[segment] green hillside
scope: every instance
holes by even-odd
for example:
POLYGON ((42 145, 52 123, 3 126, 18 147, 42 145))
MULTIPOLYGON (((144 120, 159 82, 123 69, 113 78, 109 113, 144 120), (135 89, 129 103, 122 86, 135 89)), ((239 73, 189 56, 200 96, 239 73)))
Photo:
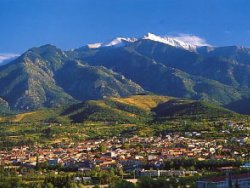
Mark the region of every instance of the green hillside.
POLYGON ((179 119, 183 118, 204 119, 223 118, 237 116, 239 115, 235 113, 220 107, 203 102, 197 101, 186 100, 163 96, 149 95, 134 95, 134 96, 123 98, 109 98, 101 100, 92 100, 80 103, 63 108, 50 109, 46 109, 10 116, 5 118, 6 121, 17 122, 47 122, 54 123, 52 122, 63 123, 67 122, 78 123, 99 122, 115 124, 131 123, 134 124, 151 124, 160 120, 166 121, 170 119, 179 119))
POLYGON ((179 118, 192 117, 197 119, 208 118, 206 119, 213 118, 232 117, 237 114, 233 112, 228 110, 208 103, 199 101, 192 101, 176 99, 173 99, 168 101, 157 106, 156 108, 152 109, 152 110, 157 118, 166 118, 164 119, 171 118, 179 118))
POLYGON ((146 122, 151 119, 164 118, 166 119, 171 118, 195 118, 199 119, 204 118, 216 118, 231 117, 237 114, 221 107, 216 106, 208 103, 197 101, 185 100, 174 98, 160 96, 150 95, 137 95, 126 98, 111 98, 103 100, 95 101, 90 101, 75 105, 72 106, 64 111, 61 115, 68 116, 73 122, 94 121, 106 121, 122 123, 123 122, 146 122))
POLYGON ((234 111, 238 113, 250 115, 250 98, 246 98, 239 100, 231 103, 225 106, 225 108, 227 108, 234 111))
POLYGON ((0 139, 0 147, 6 147, 6 142, 9 146, 23 144, 23 143, 32 144, 36 143, 48 145, 63 142, 77 141, 88 138, 100 138, 111 137, 121 135, 125 137, 129 137, 135 135, 144 136, 163 135, 169 132, 174 132, 183 133, 189 131, 207 132, 203 135, 206 137, 217 137, 221 138, 229 135, 222 135, 220 132, 228 129, 228 124, 232 122, 236 124, 244 124, 244 126, 250 126, 250 118, 207 103, 196 101, 186 100, 163 96, 151 95, 135 95, 130 97, 120 98, 116 98, 112 97, 101 100, 92 100, 64 107, 38 110, 14 115, 4 116, 0 116, 0 124, 1 128, 0 139))
POLYGON ((153 96, 145 95, 138 95, 125 98, 110 98, 102 100, 94 101, 89 101, 74 105, 65 110, 61 115, 69 117, 73 122, 94 121, 108 122, 123 123, 145 123, 151 119, 152 119, 153 114, 150 110, 161 103, 169 100, 169 97, 157 96, 151 95, 153 96))

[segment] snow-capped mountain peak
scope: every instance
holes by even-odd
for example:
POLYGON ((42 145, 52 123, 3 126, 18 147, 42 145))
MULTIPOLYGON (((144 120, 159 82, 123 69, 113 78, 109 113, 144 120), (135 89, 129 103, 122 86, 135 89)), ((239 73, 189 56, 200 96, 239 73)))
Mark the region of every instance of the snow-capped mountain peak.
POLYGON ((86 45, 90 48, 94 48, 107 47, 121 47, 129 43, 132 43, 137 41, 139 39, 133 38, 126 38, 122 37, 118 37, 116 38, 111 41, 104 43, 98 43, 90 44, 86 45))
POLYGON ((204 40, 196 36, 190 35, 185 35, 185 34, 178 36, 159 36, 152 33, 147 33, 146 35, 141 38, 132 38, 118 37, 109 42, 103 43, 87 44, 88 48, 92 48, 109 47, 122 47, 140 40, 149 40, 166 44, 177 48, 182 48, 191 51, 196 51, 196 48, 202 46, 209 46, 209 44, 206 44, 204 40))
POLYGON ((103 45, 106 46, 118 46, 116 45, 120 46, 128 43, 132 43, 137 41, 137 39, 135 38, 128 38, 118 37, 116 38, 110 42, 103 45))
POLYGON ((145 35, 142 39, 150 40, 166 44, 172 46, 180 48, 184 48, 184 49, 193 51, 195 50, 197 46, 183 42, 183 41, 176 39, 179 37, 167 37, 169 36, 164 37, 158 36, 154 34, 150 33, 149 33, 145 35))
POLYGON ((152 33, 148 33, 141 39, 146 39, 160 42, 165 42, 164 38, 163 38, 152 33))

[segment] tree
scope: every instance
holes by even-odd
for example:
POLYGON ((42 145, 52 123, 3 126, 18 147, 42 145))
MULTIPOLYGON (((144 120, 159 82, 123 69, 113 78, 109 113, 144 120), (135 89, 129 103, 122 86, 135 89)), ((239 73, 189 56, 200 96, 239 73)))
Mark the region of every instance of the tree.
POLYGON ((129 149, 130 145, 128 143, 124 143, 122 146, 122 149, 129 149))
POLYGON ((45 137, 50 138, 52 137, 52 129, 50 127, 46 129, 45 128, 44 133, 45 137))
POLYGON ((44 188, 54 188, 54 185, 51 183, 46 183, 44 188))
POLYGON ((38 183, 33 187, 36 188, 42 188, 42 185, 39 183, 38 183))
POLYGON ((145 177, 141 178, 139 183, 139 187, 144 188, 153 188, 153 179, 149 177, 145 177))
POLYGON ((135 185, 132 183, 125 180, 117 180, 119 181, 115 181, 115 182, 110 184, 109 187, 110 188, 135 188, 135 185))
POLYGON ((66 188, 78 188, 78 185, 74 182, 69 182, 71 183, 67 183, 66 188))
POLYGON ((107 150, 107 148, 104 144, 100 144, 99 149, 100 152, 106 152, 107 150))

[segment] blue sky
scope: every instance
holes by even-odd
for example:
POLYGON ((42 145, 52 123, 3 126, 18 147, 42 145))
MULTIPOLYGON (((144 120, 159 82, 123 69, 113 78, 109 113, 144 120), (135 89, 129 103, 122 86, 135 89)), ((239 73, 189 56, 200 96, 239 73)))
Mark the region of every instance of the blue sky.
POLYGON ((223 45, 239 45, 250 46, 250 0, 0 0, 0 53, 21 53, 34 46, 38 46, 49 43, 53 44, 63 49, 76 48, 88 43, 92 43, 102 41, 107 41, 118 36, 133 37, 139 37, 149 32, 159 35, 173 35, 186 34, 198 36, 204 39, 210 44, 218 46, 223 45))

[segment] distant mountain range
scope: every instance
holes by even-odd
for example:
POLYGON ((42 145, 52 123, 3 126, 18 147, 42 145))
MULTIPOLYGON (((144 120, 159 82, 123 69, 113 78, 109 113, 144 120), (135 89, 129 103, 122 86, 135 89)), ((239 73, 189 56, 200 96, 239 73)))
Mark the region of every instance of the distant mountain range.
POLYGON ((28 111, 45 107, 55 107, 72 104, 91 99, 100 99, 110 97, 122 97, 137 94, 151 92, 157 94, 190 99, 201 100, 224 106, 230 109, 243 113, 250 114, 250 109, 249 105, 240 105, 250 101, 250 48, 237 46, 214 47, 210 46, 198 46, 186 43, 175 38, 167 37, 161 37, 150 33, 141 38, 119 38, 107 43, 90 44, 70 51, 63 51, 52 45, 46 45, 36 48, 32 48, 14 60, 7 64, 0 67, 0 107, 9 108, 16 111, 28 111))

